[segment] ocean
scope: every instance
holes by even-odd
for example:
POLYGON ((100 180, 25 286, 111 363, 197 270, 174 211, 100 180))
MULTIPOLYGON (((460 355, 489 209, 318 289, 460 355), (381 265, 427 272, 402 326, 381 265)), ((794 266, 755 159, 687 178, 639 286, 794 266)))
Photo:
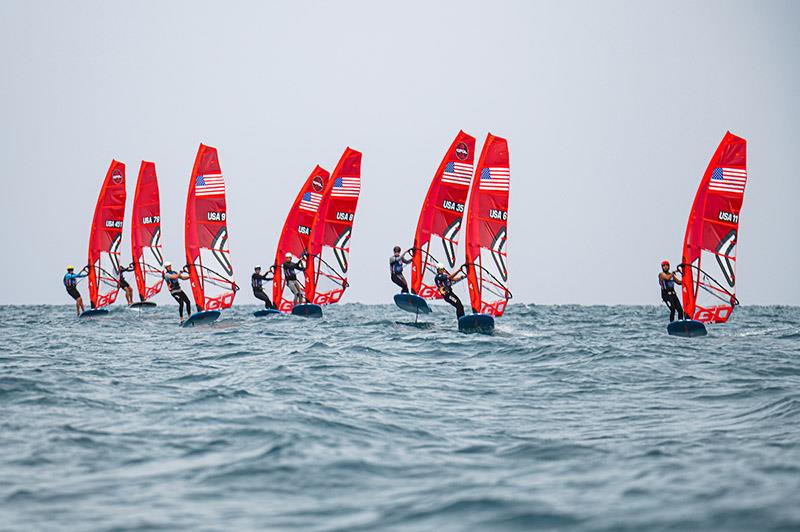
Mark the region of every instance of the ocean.
POLYGON ((411 327, 413 317, 390 305, 345 304, 327 308, 321 321, 291 317, 253 318, 254 306, 235 307, 209 328, 179 329, 174 304, 143 312, 118 308, 102 319, 76 320, 72 306, 5 306, 0 327, 0 524, 2 530, 486 530, 644 531, 649 530, 800 530, 800 316, 796 307, 741 307, 729 324, 710 326, 708 338, 684 339, 667 336, 665 306, 563 306, 511 305, 493 337, 457 334, 453 309, 436 305, 424 328, 411 327))

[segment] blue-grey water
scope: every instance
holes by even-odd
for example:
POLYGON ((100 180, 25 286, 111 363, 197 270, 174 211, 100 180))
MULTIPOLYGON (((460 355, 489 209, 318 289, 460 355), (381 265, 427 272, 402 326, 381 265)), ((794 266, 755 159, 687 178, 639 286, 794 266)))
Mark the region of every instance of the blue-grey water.
POLYGON ((327 308, 325 319, 313 321, 290 317, 253 318, 252 307, 236 307, 211 328, 178 329, 174 305, 143 313, 119 308, 100 320, 76 320, 70 306, 3 307, 0 333, 0 530, 210 530, 261 529, 334 530, 800 530, 800 309, 789 307, 743 307, 727 325, 710 327, 709 337, 689 340, 666 336, 665 307, 511 306, 494 337, 458 335, 450 307, 436 307, 426 330, 403 325, 414 318, 391 306, 349 305, 327 308))

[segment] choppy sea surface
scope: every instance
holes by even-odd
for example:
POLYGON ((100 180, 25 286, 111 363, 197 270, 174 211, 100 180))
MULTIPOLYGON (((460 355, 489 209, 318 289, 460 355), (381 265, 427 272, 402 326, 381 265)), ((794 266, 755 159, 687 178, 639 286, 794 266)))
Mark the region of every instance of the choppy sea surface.
POLYGON ((119 308, 99 320, 76 320, 71 306, 3 307, 0 325, 0 529, 7 530, 507 530, 800 530, 800 309, 795 307, 742 307, 727 325, 710 327, 707 338, 683 339, 667 336, 665 307, 511 306, 494 337, 457 334, 451 307, 436 307, 425 328, 410 327, 413 317, 392 306, 346 305, 327 308, 323 320, 252 317, 253 307, 236 307, 209 328, 179 329, 174 305, 142 312, 119 308))

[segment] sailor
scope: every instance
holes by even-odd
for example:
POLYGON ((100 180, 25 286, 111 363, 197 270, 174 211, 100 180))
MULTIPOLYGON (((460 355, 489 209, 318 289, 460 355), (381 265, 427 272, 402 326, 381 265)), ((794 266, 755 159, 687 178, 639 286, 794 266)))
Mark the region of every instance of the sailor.
POLYGON ((191 304, 189 298, 183 291, 180 285, 180 280, 187 280, 191 277, 183 270, 177 272, 172 269, 172 263, 169 261, 164 261, 164 267, 163 278, 166 282, 171 296, 179 303, 179 308, 180 322, 183 323, 184 319, 183 309, 185 304, 187 316, 191 314, 191 304))
POLYGON ((74 274, 74 268, 71 264, 66 267, 67 273, 64 275, 63 282, 66 288, 66 292, 75 300, 77 315, 80 315, 84 310, 84 306, 81 295, 77 289, 78 279, 89 276, 86 272, 88 266, 84 267, 78 274, 74 274))
POLYGON ((274 273, 274 265, 268 270, 266 274, 262 275, 260 270, 262 269, 260 265, 255 265, 254 272, 251 277, 251 283, 254 297, 264 302, 266 309, 274 309, 276 308, 263 289, 263 281, 270 281, 274 278, 268 275, 274 273))
POLYGON ((133 292, 131 287, 124 277, 123 273, 134 271, 134 266, 132 262, 127 268, 120 267, 118 274, 118 280, 119 288, 124 290, 128 306, 133 303, 133 292))
POLYGON ((441 263, 437 263, 436 267, 437 273, 434 280, 437 287, 444 300, 456 308, 456 312, 457 318, 464 316, 464 308, 462 303, 452 289, 452 285, 464 279, 465 275, 458 275, 458 272, 451 274, 446 273, 445 266, 441 263))
POLYGON ((670 272, 670 264, 668 260, 664 260, 661 264, 662 270, 658 275, 659 283, 661 290, 661 297, 670 310, 670 322, 674 322, 676 311, 680 320, 684 319, 684 314, 681 303, 675 292, 674 286, 676 283, 681 286, 681 280, 676 276, 676 272, 670 272))
POLYGON ((403 269, 404 265, 409 263, 413 260, 410 258, 405 258, 406 253, 401 255, 401 247, 396 245, 393 249, 393 255, 389 257, 390 274, 392 282, 399 286, 404 294, 409 292, 407 282, 403 274, 403 269))
POLYGON ((293 301, 294 305, 305 303, 306 301, 302 286, 297 278, 297 270, 305 271, 305 265, 302 260, 307 256, 305 252, 302 254, 300 259, 296 262, 293 261, 293 256, 291 252, 285 254, 285 261, 281 266, 282 268, 285 285, 290 289, 294 296, 293 301))

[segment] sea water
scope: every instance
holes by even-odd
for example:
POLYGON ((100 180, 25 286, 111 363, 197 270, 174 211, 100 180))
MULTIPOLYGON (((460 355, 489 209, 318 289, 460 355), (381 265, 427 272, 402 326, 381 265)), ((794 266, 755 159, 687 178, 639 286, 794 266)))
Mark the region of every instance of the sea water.
POLYGON ((800 521, 800 308, 748 307, 737 309, 730 324, 710 326, 708 338, 684 339, 667 336, 665 307, 511 306, 492 337, 459 335, 452 308, 439 306, 415 328, 414 317, 394 307, 347 304, 327 308, 321 321, 287 316, 255 318, 247 305, 230 310, 211 328, 179 329, 174 305, 139 312, 117 307, 106 317, 78 321, 71 306, 1 307, 0 337, 0 530, 223 530, 246 529, 353 530, 799 530, 800 521))

